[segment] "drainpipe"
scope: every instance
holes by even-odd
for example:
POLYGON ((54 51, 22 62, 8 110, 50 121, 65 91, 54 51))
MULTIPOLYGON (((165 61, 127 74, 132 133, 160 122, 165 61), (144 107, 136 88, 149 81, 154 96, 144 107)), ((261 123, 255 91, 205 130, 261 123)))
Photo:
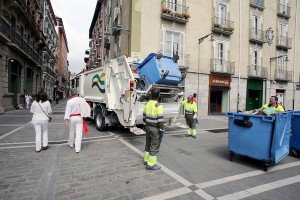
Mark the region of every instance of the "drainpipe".
POLYGON ((239 110, 240 102, 240 74, 241 58, 241 42, 242 44, 241 38, 242 34, 241 33, 242 28, 241 25, 242 20, 241 9, 242 9, 241 4, 242 4, 241 0, 239 2, 239 17, 240 21, 239 30, 239 59, 238 74, 238 85, 237 100, 237 111, 239 110))
POLYGON ((296 89, 295 78, 295 57, 297 48, 296 41, 297 24, 298 10, 298 1, 296 1, 296 7, 295 22, 294 37, 294 48, 293 63, 293 101, 292 110, 296 109, 295 108, 295 93, 296 89))

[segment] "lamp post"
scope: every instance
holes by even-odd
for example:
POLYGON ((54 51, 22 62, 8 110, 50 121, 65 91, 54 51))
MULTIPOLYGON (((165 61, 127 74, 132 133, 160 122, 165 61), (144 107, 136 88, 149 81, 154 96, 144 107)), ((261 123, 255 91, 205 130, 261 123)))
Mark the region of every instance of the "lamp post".
POLYGON ((271 68, 272 61, 273 62, 280 58, 285 58, 285 60, 283 61, 287 62, 288 60, 288 56, 286 55, 282 55, 275 57, 271 57, 270 59, 270 63, 269 78, 270 85, 269 92, 269 96, 271 96, 271 78, 272 78, 271 74, 271 70, 272 66, 271 68))
POLYGON ((204 36, 198 39, 198 69, 197 73, 198 72, 197 76, 198 80, 197 78, 198 81, 197 86, 197 98, 198 96, 197 101, 197 107, 199 110, 199 94, 200 90, 199 85, 200 80, 199 79, 200 63, 200 45, 205 39, 211 35, 213 34, 211 33, 209 34, 204 36))

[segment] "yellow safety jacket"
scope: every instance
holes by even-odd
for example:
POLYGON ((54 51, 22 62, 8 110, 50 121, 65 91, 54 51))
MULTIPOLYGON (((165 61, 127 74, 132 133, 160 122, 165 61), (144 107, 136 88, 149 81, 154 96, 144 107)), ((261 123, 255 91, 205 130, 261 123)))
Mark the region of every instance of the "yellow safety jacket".
POLYGON ((268 103, 262 106, 265 108, 271 108, 275 110, 275 111, 284 112, 285 111, 283 107, 279 104, 278 103, 277 107, 269 107, 269 104, 268 103))
POLYGON ((143 120, 146 125, 151 125, 149 126, 157 127, 164 130, 164 126, 163 111, 163 107, 161 104, 154 100, 151 100, 145 105, 143 115, 143 120))
POLYGON ((185 109, 185 114, 188 115, 194 115, 195 112, 196 114, 197 110, 197 104, 193 101, 189 103, 186 99, 185 101, 182 101, 181 104, 184 105, 185 109))

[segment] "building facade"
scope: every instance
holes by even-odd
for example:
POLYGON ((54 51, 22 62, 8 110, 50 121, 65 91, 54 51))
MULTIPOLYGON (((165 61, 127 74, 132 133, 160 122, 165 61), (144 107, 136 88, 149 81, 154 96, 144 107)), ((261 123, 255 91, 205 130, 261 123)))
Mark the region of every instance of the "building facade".
POLYGON ((186 72, 187 76, 184 82, 186 96, 197 92, 199 112, 202 116, 217 113, 223 113, 240 109, 253 109, 258 108, 268 101, 269 97, 275 95, 279 97, 279 102, 289 109, 300 109, 299 86, 300 63, 299 49, 300 36, 299 32, 300 20, 299 14, 300 8, 298 0, 278 0, 274 1, 254 0, 214 0, 210 1, 198 0, 166 0, 149 2, 140 0, 98 0, 90 30, 90 47, 87 68, 101 67, 108 60, 124 54, 137 58, 144 59, 150 52, 161 52, 165 55, 172 56, 179 56, 180 69, 186 72))
POLYGON ((69 64, 68 59, 68 52, 69 52, 67 39, 65 30, 62 18, 56 16, 57 24, 58 44, 58 80, 56 84, 56 95, 60 96, 58 98, 62 98, 66 97, 69 89, 69 72, 68 68, 69 64))

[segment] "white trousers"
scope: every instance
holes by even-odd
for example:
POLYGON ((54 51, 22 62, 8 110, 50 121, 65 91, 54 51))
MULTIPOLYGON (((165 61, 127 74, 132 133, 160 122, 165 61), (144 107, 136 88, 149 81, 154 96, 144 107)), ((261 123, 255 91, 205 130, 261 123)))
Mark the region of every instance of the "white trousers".
POLYGON ((26 108, 29 109, 30 99, 28 102, 26 99, 26 108))
POLYGON ((41 137, 43 132, 43 147, 47 147, 48 145, 48 121, 46 120, 42 120, 44 121, 40 121, 34 124, 35 133, 36 133, 35 141, 36 147, 36 151, 40 151, 41 149, 41 142, 42 138, 41 137))
POLYGON ((75 139, 75 151, 81 151, 82 132, 83 126, 83 121, 81 116, 71 116, 69 122, 69 138, 68 145, 69 143, 70 147, 73 147, 74 141, 74 137, 75 139))

